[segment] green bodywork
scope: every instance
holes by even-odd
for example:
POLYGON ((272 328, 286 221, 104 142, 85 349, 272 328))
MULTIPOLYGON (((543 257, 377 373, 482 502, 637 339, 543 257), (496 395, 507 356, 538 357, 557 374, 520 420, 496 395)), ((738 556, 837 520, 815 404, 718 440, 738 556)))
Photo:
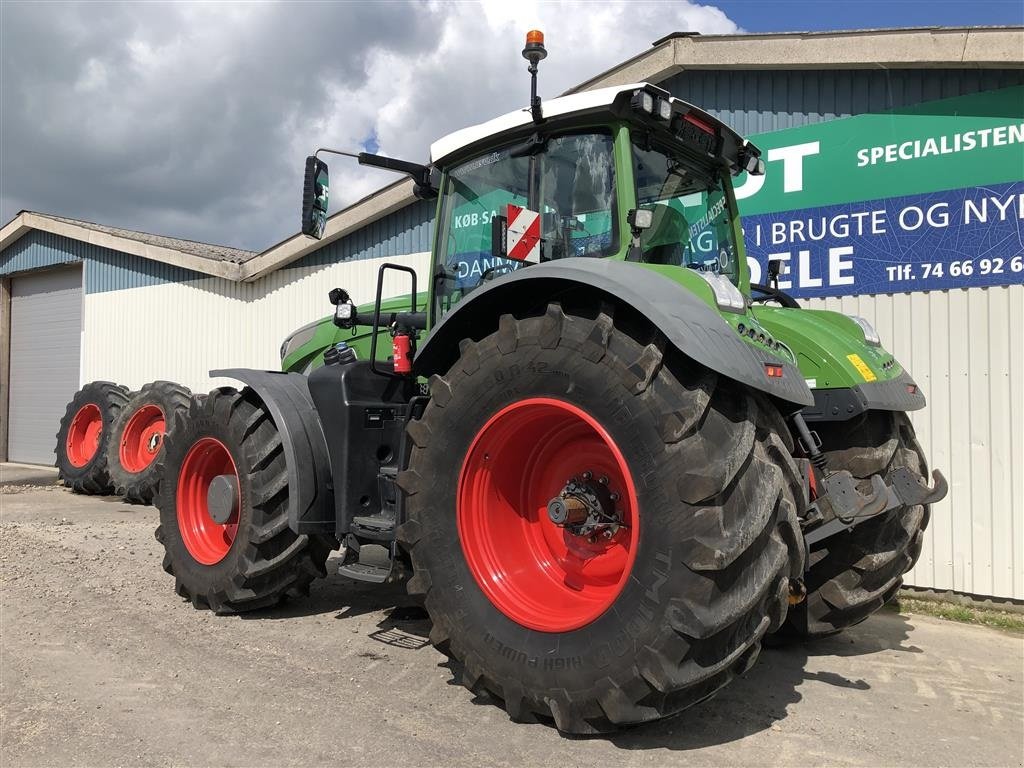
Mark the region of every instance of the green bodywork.
POLYGON ((754 307, 754 312, 761 324, 790 348, 794 352, 799 369, 811 389, 832 389, 847 388, 873 381, 883 382, 898 377, 904 369, 884 347, 868 343, 860 326, 846 315, 833 311, 786 308, 760 305, 754 307), (855 355, 867 370, 863 371, 849 358, 855 355))
MULTIPOLYGON (((721 182, 728 205, 735 262, 729 278, 745 299, 743 307, 721 308, 712 288, 697 269, 682 266, 644 263, 639 265, 658 274, 707 303, 748 344, 797 365, 811 390, 847 388, 873 380, 884 381, 900 375, 903 370, 882 347, 868 343, 859 324, 839 313, 751 303, 750 275, 731 177, 723 169, 721 182), (859 368, 849 356, 858 356, 859 368)), ((323 364, 323 354, 331 345, 343 341, 355 349, 360 359, 369 358, 372 329, 363 325, 353 331, 336 328, 329 316, 296 332, 282 348, 282 370, 306 373, 323 364)), ((639 203, 634 167, 634 143, 631 124, 624 121, 608 121, 592 127, 610 134, 613 142, 616 232, 630 233, 627 212, 639 203)), ((446 245, 455 237, 446 224, 452 217, 445 204, 445 190, 453 189, 451 171, 459 166, 442 169, 433 251, 432 275, 444 264, 446 245)), ((434 287, 438 281, 431 280, 431 293, 418 294, 417 307, 428 312, 432 325, 462 297, 451 299, 440 309, 435 308, 434 287)), ((656 220, 647 237, 649 244, 663 245, 672 232, 686 232, 673 222, 656 220)), ((626 261, 631 252, 629 236, 618 236, 617 250, 601 257, 626 261)), ((409 309, 408 296, 392 298, 382 303, 383 312, 409 309)), ((392 351, 388 331, 382 329, 377 358, 385 361, 392 351)), ((373 311, 372 303, 359 306, 360 313, 373 311)), ((720 230, 715 236, 720 240, 724 235, 720 230)))
MULTIPOLYGON (((370 359, 372 327, 360 326, 351 330, 339 328, 333 323, 333 315, 329 315, 294 332, 282 346, 281 366, 283 371, 307 374, 312 370, 323 365, 324 351, 342 341, 354 349, 359 359, 370 359)), ((382 300, 381 313, 409 310, 410 304, 408 296, 400 296, 382 300)), ((384 361, 391 355, 390 337, 386 328, 379 332, 377 359, 384 361)), ((421 311, 427 307, 428 294, 420 293, 417 298, 417 306, 421 311)), ((359 306, 359 312, 371 313, 374 308, 373 302, 359 306)))

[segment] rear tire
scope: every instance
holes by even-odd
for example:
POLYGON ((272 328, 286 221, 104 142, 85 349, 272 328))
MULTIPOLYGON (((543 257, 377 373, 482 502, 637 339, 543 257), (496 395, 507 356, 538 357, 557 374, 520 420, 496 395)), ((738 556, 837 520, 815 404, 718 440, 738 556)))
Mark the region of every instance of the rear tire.
POLYGON ((209 608, 219 613, 241 612, 272 606, 291 594, 308 594, 310 582, 326 574, 325 561, 335 542, 328 537, 295 534, 288 526, 288 471, 280 435, 267 409, 251 389, 221 388, 192 403, 187 414, 178 414, 159 461, 163 478, 155 501, 161 515, 155 538, 165 547, 163 568, 175 578, 175 590, 199 609, 209 608), (239 489, 237 507, 224 525, 215 523, 206 504, 206 491, 213 476, 234 474, 239 489))
POLYGON ((111 482, 117 495, 129 503, 151 504, 160 480, 159 459, 167 431, 174 426, 176 414, 187 412, 193 396, 190 390, 173 382, 155 381, 145 385, 130 398, 113 424, 107 451, 107 464, 111 482))
MULTIPOLYGON (((810 553, 806 601, 792 609, 782 637, 812 638, 827 636, 863 621, 892 599, 901 587, 903 575, 913 567, 921 553, 924 531, 931 517, 928 506, 917 505, 898 508, 820 543, 810 553)), ((830 470, 849 470, 858 481, 861 492, 869 493, 871 475, 880 474, 885 478, 898 467, 906 467, 928 480, 927 463, 911 423, 904 413, 871 411, 854 423, 824 423, 815 426, 825 446, 830 470)))
MULTIPOLYGON (((499 330, 478 342, 462 341, 460 358, 445 375, 431 378, 432 397, 421 419, 408 426, 413 445, 409 468, 398 478, 407 498, 407 520, 398 533, 415 569, 408 591, 423 597, 433 623, 431 641, 456 662, 460 682, 472 691, 497 696, 514 720, 552 720, 560 731, 577 734, 597 733, 670 715, 708 697, 755 662, 764 633, 779 627, 787 614, 789 578, 802 576, 803 560, 794 496, 801 491, 784 424, 770 403, 665 349, 662 338, 649 330, 628 334, 615 326, 609 312, 589 317, 565 313, 553 303, 544 316, 518 320, 502 315, 499 330), (635 508, 625 502, 632 525, 618 547, 638 528, 632 558, 600 571, 620 587, 596 592, 607 608, 591 619, 590 606, 576 605, 556 577, 545 590, 519 578, 513 566, 499 574, 506 552, 522 552, 523 572, 539 568, 557 576, 535 533, 524 534, 534 545, 516 541, 515 530, 549 532, 545 509, 514 503, 521 488, 544 499, 566 481, 543 471, 554 463, 561 470, 580 456, 580 471, 600 461, 593 452, 602 442, 622 458, 624 480, 635 488, 635 508), (501 415, 532 407, 545 408, 516 435, 518 421, 501 415), (562 423, 589 436, 556 452, 562 423), (487 519, 510 514, 509 526, 489 535, 487 519), (495 483, 506 493, 473 495, 495 483), (504 596, 487 582, 513 584, 504 596), (459 482, 437 482, 452 475, 459 470, 459 482), (521 463, 515 457, 515 442, 523 447, 521 463)), ((571 588, 583 594, 593 586, 573 573, 569 555, 561 559, 571 588)), ((550 554, 562 557, 557 536, 550 554)))
POLYGON ((86 494, 107 494, 113 490, 108 469, 107 449, 111 439, 112 426, 130 396, 126 387, 105 381, 95 381, 88 384, 78 391, 68 405, 57 434, 56 461, 60 479, 75 492, 86 494))

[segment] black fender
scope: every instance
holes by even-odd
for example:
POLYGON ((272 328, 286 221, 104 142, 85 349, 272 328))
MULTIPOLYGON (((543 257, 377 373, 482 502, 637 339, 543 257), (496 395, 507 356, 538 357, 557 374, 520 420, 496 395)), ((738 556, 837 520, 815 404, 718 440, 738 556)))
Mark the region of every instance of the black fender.
POLYGON ((460 340, 464 338, 480 339, 497 328, 500 315, 542 310, 545 304, 583 288, 594 294, 592 302, 605 301, 637 311, 664 334, 670 344, 701 365, 731 379, 795 406, 794 410, 814 403, 813 396, 796 366, 744 342, 716 311, 691 292, 655 272, 631 263, 607 259, 571 258, 547 262, 521 269, 478 288, 443 317, 420 346, 415 357, 415 372, 422 376, 445 373, 458 357, 460 340), (766 375, 765 366, 767 362, 783 365, 783 376, 772 378, 766 375))
POLYGON ((335 514, 331 481, 331 471, 328 451, 320 419, 310 394, 306 377, 300 374, 248 369, 223 369, 210 371, 210 377, 225 377, 238 380, 254 390, 269 411, 282 440, 288 474, 289 490, 288 526, 298 534, 321 533, 335 535, 335 514))
POLYGON ((867 382, 849 388, 827 389, 815 389, 812 393, 815 399, 815 405, 804 411, 805 421, 840 421, 847 420, 871 410, 906 412, 923 409, 926 404, 926 399, 920 388, 907 371, 888 381, 867 382))

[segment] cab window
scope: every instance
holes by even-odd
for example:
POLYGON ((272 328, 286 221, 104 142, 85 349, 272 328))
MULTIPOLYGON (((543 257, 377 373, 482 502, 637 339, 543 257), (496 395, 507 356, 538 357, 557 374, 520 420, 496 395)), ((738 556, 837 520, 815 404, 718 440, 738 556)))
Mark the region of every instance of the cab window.
POLYGON ((634 144, 633 150, 638 206, 653 210, 652 226, 641 233, 640 246, 645 262, 689 267, 693 269, 724 274, 736 285, 739 279, 738 253, 733 224, 733 217, 722 177, 714 172, 687 162, 667 150, 656 147, 643 148, 634 144))
POLYGON ((600 257, 614 254, 618 247, 613 142, 610 132, 583 132, 550 137, 538 150, 524 152, 521 145, 494 150, 448 170, 438 236, 437 292, 443 311, 482 282, 522 267, 524 263, 492 256, 493 218, 505 215, 509 203, 541 213, 541 261, 573 257, 600 257))

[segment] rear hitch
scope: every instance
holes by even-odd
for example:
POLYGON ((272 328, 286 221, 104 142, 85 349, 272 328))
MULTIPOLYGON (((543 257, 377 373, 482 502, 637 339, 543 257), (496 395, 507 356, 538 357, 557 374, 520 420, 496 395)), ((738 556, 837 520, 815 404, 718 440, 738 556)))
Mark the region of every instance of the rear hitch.
POLYGON ((905 467, 899 467, 890 474, 892 482, 890 490, 902 504, 909 506, 928 505, 941 501, 948 494, 948 484, 941 472, 936 469, 932 471, 933 488, 929 488, 927 484, 923 478, 905 467))
POLYGON ((932 470, 934 486, 930 489, 922 478, 907 468, 901 467, 891 472, 892 484, 887 486, 879 474, 871 477, 872 491, 870 496, 862 495, 855 486, 856 481, 848 471, 834 472, 824 479, 824 494, 811 505, 803 519, 805 526, 810 526, 827 516, 823 513, 830 507, 835 516, 804 534, 805 543, 808 549, 815 543, 848 530, 861 523, 896 508, 932 504, 944 498, 948 492, 948 484, 939 470, 932 470))

